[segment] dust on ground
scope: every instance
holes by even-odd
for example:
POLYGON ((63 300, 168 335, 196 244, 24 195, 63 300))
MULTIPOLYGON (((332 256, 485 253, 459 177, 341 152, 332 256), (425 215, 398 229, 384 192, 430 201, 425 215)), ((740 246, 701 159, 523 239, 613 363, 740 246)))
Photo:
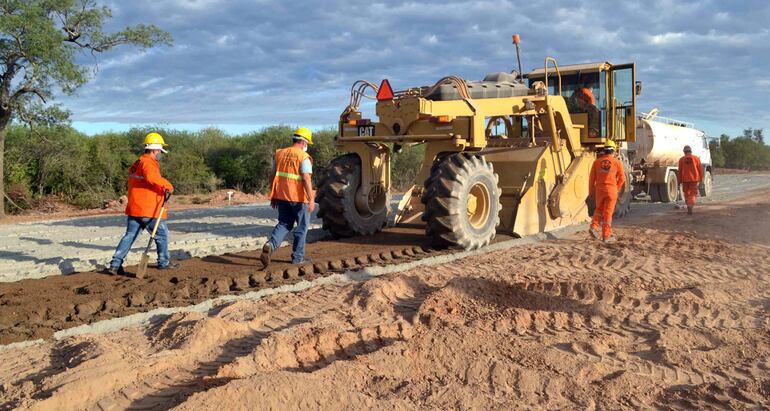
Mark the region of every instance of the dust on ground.
POLYGON ((514 248, 444 264, 383 276, 366 282, 318 286, 306 291, 223 305, 207 313, 176 314, 146 326, 103 335, 84 335, 44 344, 0 351, 0 408, 57 409, 176 408, 181 410, 322 408, 327 409, 485 409, 538 408, 639 409, 768 408, 770 397, 770 190, 737 201, 700 207, 693 217, 675 209, 652 218, 634 218, 618 230, 619 243, 607 245, 590 240, 585 232, 568 239, 514 248))

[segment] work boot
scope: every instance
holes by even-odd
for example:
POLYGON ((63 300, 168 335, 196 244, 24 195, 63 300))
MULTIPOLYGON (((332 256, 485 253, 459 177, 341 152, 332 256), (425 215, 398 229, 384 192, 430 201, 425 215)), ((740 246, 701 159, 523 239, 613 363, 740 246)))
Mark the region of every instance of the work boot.
POLYGON ((180 267, 180 263, 176 262, 172 262, 165 266, 157 266, 157 269, 162 270, 172 270, 177 269, 180 267))
POLYGON ((687 206, 687 211, 688 215, 692 215, 693 213, 693 206, 687 206))
POLYGON ((601 234, 598 228, 590 228, 589 231, 591 235, 592 235, 594 239, 601 239, 601 234))
POLYGON ((613 243, 617 242, 617 239, 613 236, 612 235, 602 240, 606 243, 613 243))
POLYGON ((121 276, 126 275, 122 266, 116 267, 114 267, 110 266, 104 270, 105 273, 112 276, 118 275, 121 276))
POLYGON ((269 242, 263 245, 261 254, 260 259, 263 265, 263 268, 267 268, 271 261, 271 256, 273 251, 272 247, 269 242))

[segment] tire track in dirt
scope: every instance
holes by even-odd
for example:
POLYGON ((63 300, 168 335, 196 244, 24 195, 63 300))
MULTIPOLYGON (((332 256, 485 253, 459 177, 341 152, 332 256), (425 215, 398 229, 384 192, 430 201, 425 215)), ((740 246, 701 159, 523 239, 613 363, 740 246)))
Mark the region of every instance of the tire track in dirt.
POLYGON ((602 331, 627 337, 629 333, 638 334, 645 334, 652 330, 674 327, 698 330, 721 329, 749 330, 754 329, 764 329, 770 327, 770 319, 766 316, 754 316, 747 312, 740 312, 732 309, 710 308, 707 303, 682 300, 671 302, 663 300, 660 296, 643 292, 631 294, 621 293, 611 286, 582 282, 548 282, 534 281, 515 283, 510 287, 514 290, 536 298, 540 296, 554 297, 584 305, 585 309, 571 311, 551 310, 546 307, 535 309, 528 307, 516 307, 509 310, 511 316, 495 321, 493 325, 495 330, 525 335, 570 333, 582 330, 602 331))
POLYGON ((222 385, 236 378, 244 378, 260 368, 280 369, 296 372, 310 372, 327 366, 336 361, 347 360, 376 351, 396 341, 407 340, 413 334, 412 327, 404 318, 415 315, 420 296, 425 294, 425 290, 412 290, 408 286, 388 291, 358 283, 349 293, 344 293, 336 286, 324 286, 309 290, 307 298, 298 301, 295 306, 278 305, 260 315, 267 318, 259 321, 259 327, 247 335, 223 341, 220 350, 203 355, 183 368, 173 368, 157 376, 123 388, 111 395, 98 401, 91 409, 97 410, 126 409, 140 410, 169 408, 182 402, 192 394, 222 385), (347 307, 351 302, 361 310, 353 321, 360 325, 347 328, 308 326, 311 321, 323 316, 344 317, 340 307, 347 307), (385 317, 366 314, 373 308, 366 305, 367 299, 379 299, 381 304, 392 305, 393 314, 385 317), (367 288, 377 291, 374 297, 364 292, 362 299, 349 299, 367 288))

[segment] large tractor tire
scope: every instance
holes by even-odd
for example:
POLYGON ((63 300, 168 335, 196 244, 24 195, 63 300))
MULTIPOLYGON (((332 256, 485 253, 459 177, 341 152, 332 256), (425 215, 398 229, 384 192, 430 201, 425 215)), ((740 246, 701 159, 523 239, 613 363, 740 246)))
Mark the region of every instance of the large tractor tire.
POLYGON ((620 191, 613 215, 614 218, 620 218, 624 217, 630 213, 631 207, 631 202, 633 198, 632 183, 631 185, 632 173, 626 173, 626 181, 620 191))
POLYGON ((426 207, 423 218, 427 223, 426 234, 432 237, 435 245, 439 247, 458 247, 468 250, 477 249, 488 245, 496 236, 496 229, 500 222, 499 214, 502 207, 500 201, 501 192, 498 186, 498 176, 494 172, 493 166, 481 156, 468 153, 458 153, 446 156, 434 169, 433 175, 426 181, 431 185, 425 189, 424 200, 426 207))
POLYGON ((361 177, 361 161, 357 154, 348 154, 336 158, 331 162, 328 176, 321 184, 318 190, 317 202, 319 206, 318 216, 323 219, 323 227, 334 236, 339 238, 373 234, 381 230, 387 223, 390 199, 389 193, 384 193, 384 199, 378 199, 373 211, 369 209, 362 209, 356 205, 355 197, 360 187, 361 177))
POLYGON ((713 177, 710 171, 705 171, 703 178, 703 180, 699 186, 700 197, 710 197, 712 192, 713 182, 713 177))
POLYGON ((658 191, 658 195, 661 202, 668 203, 677 201, 679 194, 679 187, 677 175, 675 171, 670 171, 668 178, 668 183, 662 184, 657 184, 658 191))

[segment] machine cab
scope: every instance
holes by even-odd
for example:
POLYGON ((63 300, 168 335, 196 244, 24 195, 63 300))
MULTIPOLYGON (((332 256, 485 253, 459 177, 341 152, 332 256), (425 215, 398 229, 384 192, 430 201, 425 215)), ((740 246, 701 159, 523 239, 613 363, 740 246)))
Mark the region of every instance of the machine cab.
MULTIPOLYGON (((636 97, 641 92, 641 85, 635 81, 635 63, 613 65, 607 62, 563 66, 558 67, 561 78, 561 95, 565 99, 573 124, 581 125, 581 142, 585 144, 600 143, 609 138, 616 141, 635 141, 636 97)), ((527 76, 531 88, 536 82, 545 80, 545 69, 536 69, 527 76)), ((549 95, 556 95, 557 75, 556 70, 549 70, 548 75, 549 95)))

